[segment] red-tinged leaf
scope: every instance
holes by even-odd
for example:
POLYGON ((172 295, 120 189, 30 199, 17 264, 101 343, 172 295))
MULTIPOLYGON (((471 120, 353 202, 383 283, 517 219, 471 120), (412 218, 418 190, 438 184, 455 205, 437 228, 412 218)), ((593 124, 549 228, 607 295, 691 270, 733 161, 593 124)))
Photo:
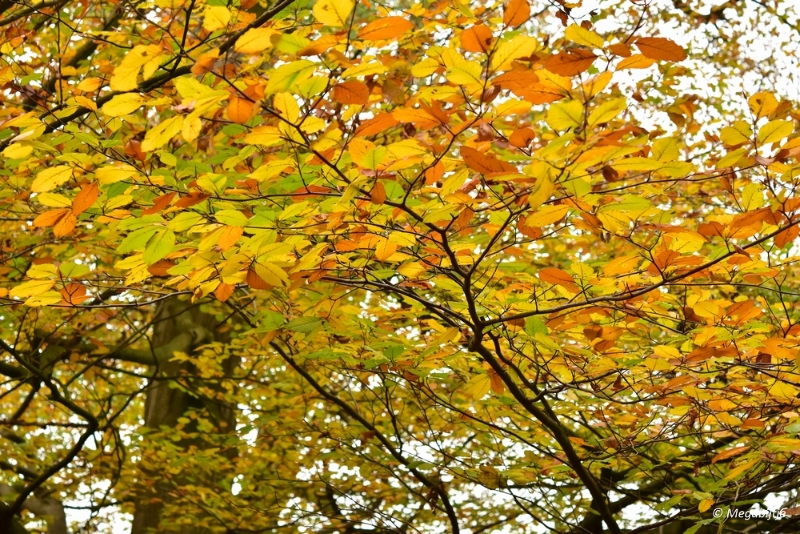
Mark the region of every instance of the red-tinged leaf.
POLYGON ((52 227, 63 217, 72 211, 68 208, 64 208, 62 209, 50 210, 39 215, 34 219, 33 224, 36 227, 52 227))
POLYGON ((356 131, 355 136, 365 136, 363 137, 379 134, 384 132, 388 129, 400 123, 391 113, 379 113, 379 114, 363 123, 356 131))
POLYGON ((535 133, 530 127, 526 127, 515 131, 509 136, 509 143, 513 146, 520 148, 526 148, 535 137, 535 133))
POLYGON ((221 251, 225 251, 232 247, 239 239, 243 234, 243 227, 235 226, 227 226, 222 231, 217 241, 217 245, 221 251))
POLYGON ((190 207, 204 201, 211 196, 197 192, 193 192, 180 198, 175 204, 176 207, 190 207))
POLYGON ((333 89, 333 98, 338 102, 344 104, 365 105, 368 103, 370 91, 366 85, 357 81, 347 81, 336 85, 333 89))
POLYGON ((503 21, 506 26, 513 27, 519 26, 530 18, 530 6, 527 0, 511 0, 504 6, 503 21))
POLYGON ((537 276, 544 282, 562 286, 573 291, 578 291, 579 287, 575 284, 573 276, 560 268, 550 267, 541 269, 538 271, 537 276))
POLYGON ((652 59, 670 61, 681 61, 687 58, 686 51, 672 40, 661 37, 644 37, 636 40, 635 44, 642 54, 647 57, 652 59))
POLYGON ((788 244, 792 243, 800 234, 800 226, 795 225, 781 232, 774 237, 774 242, 777 247, 782 248, 788 244))
POLYGON ((75 227, 77 223, 77 218, 70 209, 53 227, 55 237, 63 237, 71 233, 75 227))
POLYGON ((720 461, 732 458, 750 450, 751 446, 739 446, 719 453, 714 456, 711 461, 712 464, 715 464, 720 461))
POLYGON ((518 172, 517 168, 512 164, 498 160, 495 156, 484 154, 474 148, 463 146, 460 150, 461 155, 468 167, 483 174, 504 173, 513 173, 518 172))
POLYGON ((175 266, 175 262, 171 260, 160 260, 155 263, 147 267, 148 272, 154 276, 161 277, 165 277, 169 276, 168 270, 175 266))
POLYGON ((85 211, 95 203, 99 195, 99 185, 95 182, 83 187, 73 200, 72 209, 75 216, 79 215, 85 211))
POLYGON ((386 197, 386 193, 385 188, 381 181, 376 181, 375 185, 374 185, 370 195, 372 203, 377 204, 384 204, 386 197))
POLYGON ((616 43, 611 45, 607 46, 608 51, 615 55, 626 58, 631 56, 632 53, 628 45, 624 43, 616 43))
POLYGON ((226 110, 227 115, 230 120, 236 123, 243 124, 249 120, 252 116, 254 111, 255 103, 243 98, 232 96, 229 98, 226 110))
POLYGON ((79 283, 68 283, 60 292, 66 304, 76 306, 87 300, 88 300, 92 297, 86 295, 86 287, 79 283))
POLYGON ((441 160, 436 162, 433 166, 429 167, 425 172, 425 183, 429 185, 441 180, 444 174, 444 166, 441 160))
POLYGON ((577 49, 570 52, 562 51, 555 55, 550 57, 545 64, 545 68, 551 72, 563 76, 575 76, 585 71, 590 67, 597 56, 590 51, 582 49, 577 49))
POLYGON ((460 34, 461 44, 462 48, 468 52, 481 53, 486 53, 491 47, 493 36, 491 30, 483 24, 478 24, 466 29, 460 34))
POLYGON ((247 273, 245 283, 246 281, 247 285, 254 289, 269 289, 273 287, 265 281, 251 268, 247 273))
POLYGON ((383 17, 373 21, 368 24, 358 32, 358 38, 361 39, 377 41, 378 40, 388 40, 393 39, 413 29, 414 25, 410 21, 405 18, 396 16, 383 17))
POLYGON ((224 283, 220 283, 217 287, 214 293, 215 296, 219 301, 224 302, 228 300, 233 293, 235 289, 235 285, 231 284, 224 283))
POLYGON ((491 388, 494 393, 501 395, 504 393, 504 384, 502 378, 499 374, 494 372, 490 372, 491 388))
POLYGON ((143 215, 153 214, 158 212, 165 208, 170 204, 177 194, 176 192, 172 192, 160 196, 156 198, 152 206, 141 211, 143 215))

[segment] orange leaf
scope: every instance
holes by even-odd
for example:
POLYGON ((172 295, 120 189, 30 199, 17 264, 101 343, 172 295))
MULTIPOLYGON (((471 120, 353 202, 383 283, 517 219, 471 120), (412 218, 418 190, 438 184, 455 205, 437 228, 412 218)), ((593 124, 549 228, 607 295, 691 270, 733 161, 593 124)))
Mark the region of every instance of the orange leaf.
POLYGON ((625 43, 616 43, 608 46, 607 48, 612 54, 626 58, 631 56, 631 51, 629 47, 625 43))
POLYGON ((252 269, 247 271, 246 282, 251 288, 256 289, 268 289, 273 287, 265 281, 252 269))
POLYGON ((527 0, 510 0, 504 8, 503 19, 504 24, 511 27, 515 27, 525 22, 530 16, 530 7, 527 0))
POLYGON ((164 277, 169 276, 168 270, 175 266, 175 262, 170 260, 161 260, 147 267, 148 272, 154 276, 164 277))
POLYGON ((563 76, 572 76, 580 74, 590 67, 597 56, 593 53, 587 50, 581 49, 577 49, 570 52, 560 52, 556 55, 550 57, 545 64, 545 68, 551 72, 563 76))
POLYGON ((235 289, 235 285, 232 284, 220 283, 217 287, 214 293, 215 297, 222 302, 225 302, 233 293, 235 289))
POLYGON ((486 26, 482 24, 478 24, 470 27, 462 32, 460 36, 462 48, 470 52, 479 53, 488 51, 493 40, 493 36, 491 30, 486 26))
POLYGON ((616 66, 616 70, 631 69, 642 69, 650 67, 656 61, 641 54, 635 54, 624 59, 616 66))
POLYGON ((642 54, 649 58, 658 60, 673 61, 681 61, 687 58, 685 50, 670 39, 659 37, 647 37, 637 39, 635 44, 639 49, 642 54))
POLYGON ((751 449, 749 446, 739 446, 717 454, 712 458, 712 465, 722 460, 728 459, 743 453, 751 449))
POLYGON ((432 166, 425 170, 425 183, 430 185, 442 179, 444 172, 444 166, 440 159, 440 161, 438 161, 432 166))
POLYGON ((69 283, 60 291, 65 303, 72 305, 78 305, 92 297, 86 295, 86 287, 79 283, 69 283))
POLYGON ((255 104, 245 99, 232 96, 228 100, 228 105, 226 110, 228 118, 232 121, 236 123, 242 124, 251 118, 254 110, 255 104))
POLYGON ((219 237, 217 243, 221 251, 225 251, 235 244, 244 232, 242 227, 229 226, 224 228, 219 237))
POLYGON ((49 227, 53 226, 65 215, 71 211, 69 208, 50 210, 39 215, 34 219, 33 224, 36 227, 49 227))
POLYGON ((494 156, 484 154, 474 148, 462 146, 460 150, 461 155, 468 167, 483 174, 502 173, 513 173, 517 172, 516 167, 506 162, 499 161, 494 156))
POLYGON ((392 39, 414 28, 413 24, 405 18, 396 16, 391 16, 378 19, 371 22, 359 31, 358 38, 368 40, 385 40, 392 39))
POLYGON ((380 133, 398 124, 398 121, 390 113, 380 113, 362 124, 356 131, 355 136, 368 136, 380 133))
POLYGON ((189 207, 197 204, 207 199, 211 195, 204 194, 197 192, 192 192, 180 198, 175 204, 176 207, 189 207))
POLYGON ((63 237, 71 233, 75 226, 77 222, 77 217, 71 212, 73 211, 69 211, 53 226, 54 232, 55 237, 63 237))
POLYGON ((333 99, 343 104, 347 104, 366 105, 368 101, 370 92, 368 87, 363 83, 356 81, 348 81, 336 85, 333 89, 333 99))
POLYGON ((574 291, 580 290, 574 282, 572 275, 561 269, 553 267, 550 267, 539 270, 537 274, 542 281, 549 283, 563 286, 574 291))
POLYGON ((372 203, 377 204, 384 204, 386 197, 386 193, 384 185, 380 181, 376 181, 376 182, 371 192, 371 199, 372 203))
POLYGON ((79 193, 78 193, 73 201, 72 210, 75 215, 79 215, 94 204, 99 195, 99 188, 96 182, 83 187, 79 193))
POLYGON ((501 396, 504 392, 504 384, 501 376, 495 372, 491 371, 490 374, 491 383, 491 387, 492 391, 501 396))
POLYGON ((169 205, 177 193, 176 192, 172 192, 167 194, 157 197, 154 202, 152 206, 143 210, 141 214, 146 215, 157 213, 169 205))
POLYGON ((774 237, 774 242, 777 247, 782 248, 786 245, 793 242, 800 234, 800 226, 795 225, 781 232, 774 237))
POLYGON ((530 128, 527 127, 514 131, 509 138, 509 143, 513 146, 520 148, 524 148, 528 146, 531 141, 535 138, 535 132, 530 128))

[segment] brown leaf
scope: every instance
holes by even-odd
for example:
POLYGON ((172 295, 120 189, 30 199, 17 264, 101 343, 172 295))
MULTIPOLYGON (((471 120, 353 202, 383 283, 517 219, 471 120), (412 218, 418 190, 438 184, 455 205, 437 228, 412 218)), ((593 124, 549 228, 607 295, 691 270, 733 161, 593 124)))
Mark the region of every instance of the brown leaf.
POLYGON ((370 195, 372 203, 377 204, 384 204, 386 197, 386 193, 384 185, 380 181, 376 181, 370 195))
POLYGON ((647 57, 652 59, 670 61, 681 61, 687 58, 686 51, 681 47, 671 40, 663 37, 644 37, 636 40, 635 44, 642 54, 647 57))
POLYGON ((475 149, 470 147, 462 146, 460 150, 461 155, 468 167, 483 174, 504 173, 517 173, 517 169, 514 165, 498 160, 494 155, 486 155, 475 149))
POLYGON ((597 56, 593 53, 584 49, 576 49, 570 52, 563 51, 549 58, 545 64, 545 68, 551 72, 563 76, 575 76, 585 71, 590 67, 597 56))

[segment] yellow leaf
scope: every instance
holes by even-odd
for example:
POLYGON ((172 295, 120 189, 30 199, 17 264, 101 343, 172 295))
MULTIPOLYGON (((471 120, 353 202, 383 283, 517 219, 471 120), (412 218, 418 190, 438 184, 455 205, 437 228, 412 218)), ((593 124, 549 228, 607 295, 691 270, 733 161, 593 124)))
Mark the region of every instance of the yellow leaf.
POLYGON ((563 204, 561 205, 548 205, 541 208, 527 217, 525 224, 525 226, 536 227, 541 227, 555 223, 565 217, 569 210, 569 206, 563 204))
POLYGON ((731 146, 738 145, 744 143, 749 142, 752 135, 752 131, 748 123, 740 120, 735 122, 732 126, 722 128, 720 134, 720 138, 724 144, 731 146))
POLYGON ((272 40, 272 36, 281 34, 270 28, 253 28, 244 33, 235 43, 234 50, 240 53, 253 54, 259 53, 273 46, 272 40))
POLYGON ((588 124, 590 127, 610 121, 614 118, 627 107, 627 98, 621 97, 607 101, 603 103, 591 112, 588 118, 588 124))
POLYGON ((635 172, 642 171, 650 171, 658 169, 661 166, 659 162, 647 158, 639 157, 634 157, 630 158, 625 158, 612 163, 613 168, 619 171, 631 171, 635 172))
POLYGON ((68 208, 72 206, 72 202, 70 199, 63 195, 55 193, 41 193, 36 196, 36 200, 44 206, 62 208, 68 208))
POLYGON ((592 48, 602 48, 604 45, 604 39, 594 31, 586 29, 576 24, 572 24, 567 29, 565 33, 565 38, 575 43, 592 48))
POLYGON ((130 91, 136 89, 138 82, 138 76, 145 64, 158 57, 161 49, 158 45, 138 45, 131 49, 126 55, 118 66, 114 69, 113 74, 110 80, 110 88, 114 91, 130 91))
POLYGON ((701 513, 708 511, 715 502, 714 499, 703 499, 698 505, 698 511, 701 513))
POLYGON ((258 262, 254 267, 256 274, 269 284, 275 286, 288 286, 290 282, 287 274, 280 268, 274 264, 267 262, 258 262))
POLYGON ((764 205, 765 201, 762 191, 762 186, 757 183, 750 183, 742 190, 742 205, 746 211, 751 211, 759 208, 764 205))
POLYGON ((345 70, 341 75, 343 79, 355 77, 381 74, 387 71, 387 67, 378 61, 372 61, 368 62, 365 62, 345 70))
POLYGON ((118 182, 129 178, 138 172, 135 168, 129 165, 124 165, 120 166, 107 166, 101 167, 95 170, 95 176, 101 184, 105 185, 118 182))
POLYGON ((207 31, 212 32, 227 27, 231 18, 231 14, 227 7, 221 6, 213 6, 207 5, 204 12, 203 27, 207 31))
POLYGON ((32 280, 21 284, 11 289, 9 293, 10 297, 24 298, 39 295, 51 289, 55 284, 57 280, 49 280, 46 279, 42 280, 32 280))
POLYGON ((314 3, 312 11, 315 19, 320 23, 327 26, 332 26, 336 27, 348 25, 348 17, 355 4, 350 0, 321 0, 314 3))
POLYGON ((491 387, 491 377, 487 374, 478 374, 471 379, 463 389, 464 393, 471 396, 475 400, 480 400, 488 393, 491 387))
POLYGON ((767 123, 760 128, 758 134, 759 141, 763 144, 774 143, 791 134, 794 129, 792 121, 784 120, 776 120, 767 123))
POLYGON ((58 166, 49 168, 39 172, 31 185, 31 191, 37 193, 49 191, 69 180, 72 176, 72 168, 66 165, 60 165, 58 166))
POLYGON ((278 128, 271 126, 261 126, 255 128, 243 138, 243 142, 246 144, 255 144, 265 146, 273 146, 283 143, 282 134, 278 128))
POLYGON ((786 400, 795 400, 797 395, 800 390, 788 383, 780 381, 776 381, 769 390, 769 395, 786 400))
POLYGON ((33 145, 22 144, 18 143, 14 143, 5 148, 3 152, 3 157, 10 159, 21 159, 25 158, 32 153, 33 149, 33 145))
POLYGON ((187 116, 186 116, 181 127, 181 132, 183 139, 190 143, 198 137, 202 129, 202 122, 199 116, 198 116, 193 113, 187 116))
POLYGON ((101 113, 106 116, 113 117, 119 117, 131 114, 144 104, 145 100, 139 93, 125 93, 124 94, 116 95, 109 101, 104 104, 101 109, 101 113))
POLYGON ((760 92, 755 94, 748 99, 748 102, 751 112, 756 115, 757 119, 767 116, 776 110, 778 106, 778 101, 773 94, 766 92, 760 92))
POLYGON ((91 92, 96 90, 102 86, 103 82, 102 78, 93 77, 89 77, 82 80, 76 87, 77 90, 85 92, 91 92))
POLYGON ((298 104, 294 97, 289 93, 278 93, 273 98, 273 106, 281 115, 284 119, 293 124, 297 123, 300 116, 300 109, 298 104))
POLYGON ((386 261, 396 252, 398 248, 397 244, 391 241, 386 238, 380 238, 377 245, 375 249, 375 258, 381 261, 386 261))
POLYGON ((583 104, 577 100, 572 100, 564 102, 560 102, 552 105, 548 111, 546 117, 546 121, 549 126, 555 130, 561 131, 581 125, 584 119, 584 111, 583 104))
POLYGON ((729 153, 718 161, 715 166, 718 169, 722 169, 732 167, 743 158, 748 151, 748 147, 743 147, 729 153))
POLYGON ((294 85, 310 78, 317 65, 307 60, 299 60, 281 66, 269 73, 269 79, 266 90, 266 94, 272 94, 290 91, 294 85))
POLYGON ((605 276, 613 276, 624 273, 629 274, 633 272, 641 260, 641 258, 637 256, 627 256, 616 258, 605 265, 603 269, 605 276))
POLYGON ((530 56, 540 48, 540 42, 535 38, 525 35, 518 35, 512 39, 498 46, 492 57, 490 68, 494 71, 498 71, 507 70, 511 65, 512 61, 516 59, 530 56))
POLYGON ((177 115, 162 122, 147 132, 141 146, 142 151, 147 152, 152 151, 162 146, 168 142, 181 131, 184 118, 182 115, 177 115))

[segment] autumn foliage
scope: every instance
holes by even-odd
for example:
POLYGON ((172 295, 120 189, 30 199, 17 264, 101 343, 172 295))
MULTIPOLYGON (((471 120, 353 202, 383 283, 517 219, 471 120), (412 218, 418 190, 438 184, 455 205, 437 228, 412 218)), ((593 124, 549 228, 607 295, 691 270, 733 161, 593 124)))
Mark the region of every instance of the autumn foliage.
MULTIPOLYGON (((485 533, 554 531, 563 533, 794 532, 800 448, 800 317, 796 239, 800 228, 798 105, 782 93, 779 52, 756 65, 746 56, 771 23, 795 33, 791 9, 729 2, 707 13, 678 1, 666 6, 608 0, 591 12, 577 2, 501 1, 242 0, 52 1, 0 1, 0 500, 0 532, 177 532, 189 534, 274 532, 485 533), (726 512, 769 506, 788 511, 747 521, 726 512), (759 87, 731 87, 732 76, 758 69, 759 87)), ((793 46, 775 37, 778 52, 793 46)))

